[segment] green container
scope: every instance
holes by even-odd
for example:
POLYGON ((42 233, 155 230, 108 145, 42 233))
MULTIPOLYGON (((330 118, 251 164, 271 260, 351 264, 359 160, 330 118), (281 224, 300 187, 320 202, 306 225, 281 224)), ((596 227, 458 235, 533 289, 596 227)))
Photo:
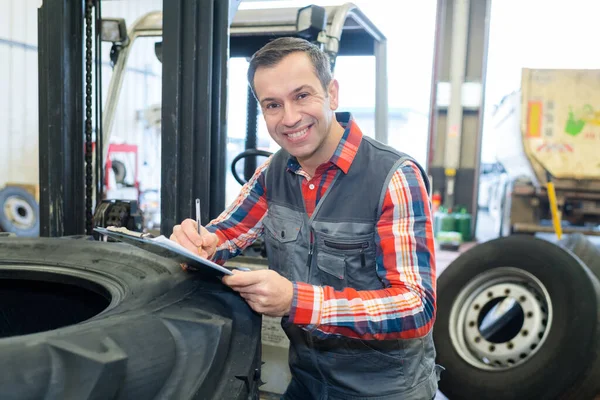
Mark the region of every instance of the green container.
POLYGON ((472 226, 472 216, 468 213, 466 209, 462 208, 458 213, 454 214, 454 218, 456 222, 456 231, 460 232, 464 241, 471 241, 472 239, 471 224, 472 226))
POLYGON ((457 231, 457 221, 454 215, 446 213, 440 217, 439 225, 440 227, 439 232, 450 232, 457 231))
POLYGON ((440 231, 442 218, 447 215, 446 209, 444 207, 440 207, 434 214, 433 226, 434 236, 434 237, 438 237, 437 236, 440 231))

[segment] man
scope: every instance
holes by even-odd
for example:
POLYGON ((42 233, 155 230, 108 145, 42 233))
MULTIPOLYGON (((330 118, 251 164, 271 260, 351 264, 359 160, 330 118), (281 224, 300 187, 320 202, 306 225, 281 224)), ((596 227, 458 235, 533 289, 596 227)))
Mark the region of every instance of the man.
POLYGON ((237 273, 223 278, 223 282, 241 295, 253 310, 265 315, 282 317, 282 326, 290 340, 289 361, 292 378, 284 399, 351 399, 376 397, 380 399, 433 399, 439 375, 431 333, 436 311, 434 242, 426 176, 415 160, 363 135, 349 113, 337 113, 339 83, 332 78, 327 57, 317 46, 298 38, 281 38, 268 43, 254 55, 249 65, 248 80, 261 107, 269 134, 282 148, 262 165, 244 187, 236 201, 198 235, 195 221, 187 220, 175 227, 171 239, 219 263, 237 255, 260 236, 264 234, 270 270, 237 273))

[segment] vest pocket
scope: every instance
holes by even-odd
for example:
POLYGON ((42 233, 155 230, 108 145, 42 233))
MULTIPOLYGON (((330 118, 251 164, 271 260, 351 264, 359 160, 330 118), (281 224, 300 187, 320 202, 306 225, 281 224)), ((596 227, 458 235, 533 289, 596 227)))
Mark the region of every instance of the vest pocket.
POLYGON ((341 290, 346 286, 344 282, 345 280, 346 267, 345 258, 343 255, 335 255, 320 250, 317 255, 317 264, 321 281, 323 285, 330 286, 337 290, 341 290))
POLYGON ((405 358, 401 344, 390 341, 381 344, 375 341, 351 340, 346 340, 343 344, 328 348, 316 349, 318 361, 328 383, 338 391, 348 393, 348 399, 360 392, 368 392, 373 398, 380 396, 387 399, 392 398, 403 399, 402 393, 411 387, 407 385, 405 373, 406 362, 411 362, 405 358), (391 395, 398 394, 397 398, 391 395))
POLYGON ((324 239, 324 244, 325 246, 339 251, 350 252, 354 253, 358 252, 361 267, 366 267, 366 257, 365 252, 369 247, 369 241, 349 242, 335 242, 331 240, 324 239))
POLYGON ((293 280, 292 274, 294 261, 293 256, 299 233, 303 223, 301 219, 295 218, 291 215, 284 218, 267 213, 263 220, 263 224, 265 228, 265 242, 267 250, 267 256, 269 263, 269 267, 288 279, 293 280))
POLYGON ((329 284, 338 290, 349 287, 359 290, 375 290, 384 287, 376 274, 375 263, 375 247, 372 234, 352 236, 331 235, 321 234, 317 242, 317 251, 320 258, 318 264, 320 275, 328 279, 323 284, 329 284), (335 277, 327 276, 326 272, 335 277))

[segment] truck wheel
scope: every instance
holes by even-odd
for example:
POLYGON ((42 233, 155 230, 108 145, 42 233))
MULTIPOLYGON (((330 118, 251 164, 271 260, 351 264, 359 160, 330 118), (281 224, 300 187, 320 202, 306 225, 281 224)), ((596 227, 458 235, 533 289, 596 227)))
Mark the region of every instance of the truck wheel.
POLYGON ((575 254, 592 272, 600 280, 600 249, 595 246, 586 236, 580 233, 574 233, 569 235, 564 239, 563 239, 558 243, 560 244, 575 254))
POLYGON ((504 400, 509 399, 590 399, 597 393, 600 371, 600 283, 571 253, 552 243, 530 236, 514 235, 480 244, 461 255, 445 269, 438 279, 438 308, 437 319, 433 332, 437 353, 437 362, 446 368, 440 382, 440 390, 450 399, 504 400))
POLYGON ((17 236, 34 237, 39 236, 39 207, 34 197, 23 188, 14 186, 8 186, 0 191, 0 230, 7 232, 15 233, 17 236))
POLYGON ((17 238, 0 238, 0 365, 9 366, 0 375, 0 392, 3 400, 30 399, 244 399, 257 398, 260 381, 260 316, 254 313, 240 296, 209 275, 184 272, 178 264, 129 245, 81 240, 17 238))

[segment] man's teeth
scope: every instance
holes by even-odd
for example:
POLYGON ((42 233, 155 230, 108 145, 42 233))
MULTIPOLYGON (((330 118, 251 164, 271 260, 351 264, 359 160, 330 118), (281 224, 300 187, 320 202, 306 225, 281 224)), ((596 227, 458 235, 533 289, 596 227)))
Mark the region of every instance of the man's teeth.
POLYGON ((302 136, 306 133, 309 128, 306 128, 298 132, 292 134, 288 134, 287 136, 292 139, 298 138, 302 136))

